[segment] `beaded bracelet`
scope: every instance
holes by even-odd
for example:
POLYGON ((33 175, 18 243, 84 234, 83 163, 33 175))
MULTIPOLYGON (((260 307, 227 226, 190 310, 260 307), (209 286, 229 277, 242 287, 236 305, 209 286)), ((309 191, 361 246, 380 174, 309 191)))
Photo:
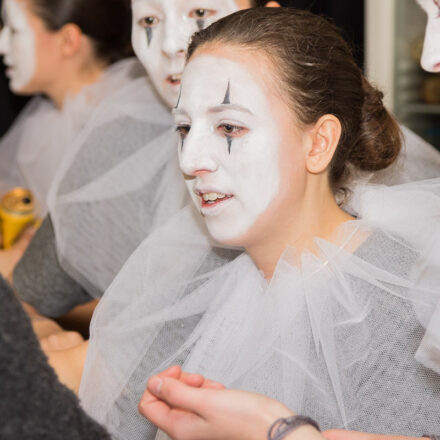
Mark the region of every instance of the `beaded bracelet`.
POLYGON ((320 431, 318 424, 312 419, 308 417, 297 415, 286 418, 281 418, 275 421, 271 426, 268 431, 267 440, 281 440, 288 434, 302 426, 306 425, 310 425, 320 431))

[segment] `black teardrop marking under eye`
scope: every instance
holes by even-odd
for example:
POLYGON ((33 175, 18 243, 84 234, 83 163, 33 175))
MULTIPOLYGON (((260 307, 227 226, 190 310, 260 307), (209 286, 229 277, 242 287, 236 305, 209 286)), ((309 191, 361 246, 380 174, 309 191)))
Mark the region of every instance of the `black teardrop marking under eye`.
POLYGON ((153 29, 149 27, 147 27, 146 30, 148 46, 150 46, 151 42, 153 38, 153 29))
POLYGON ((230 136, 226 135, 226 138, 228 146, 228 153, 231 154, 232 140, 234 139, 230 136))
POLYGON ((199 31, 203 30, 205 27, 205 20, 201 19, 198 19, 196 22, 199 31))
POLYGON ((180 103, 182 90, 182 87, 180 87, 179 92, 178 100, 176 106, 174 108, 175 110, 178 109, 180 103))
POLYGON ((222 105, 231 104, 230 99, 230 81, 229 79, 228 84, 224 99, 222 103, 222 105))

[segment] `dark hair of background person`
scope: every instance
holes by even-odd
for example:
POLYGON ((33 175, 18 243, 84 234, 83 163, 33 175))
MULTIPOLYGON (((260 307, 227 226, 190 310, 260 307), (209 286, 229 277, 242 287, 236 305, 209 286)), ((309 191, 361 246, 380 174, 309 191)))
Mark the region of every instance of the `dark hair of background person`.
POLYGON ((382 100, 383 94, 370 85, 355 62, 350 48, 337 27, 324 18, 299 9, 277 8, 256 8, 240 11, 222 19, 194 35, 188 50, 188 59, 203 45, 212 43, 237 45, 245 48, 247 52, 254 50, 265 54, 274 67, 275 78, 286 93, 296 119, 303 125, 315 124, 322 115, 331 114, 338 118, 342 127, 341 139, 330 165, 329 179, 332 189, 336 192, 344 188, 346 181, 350 176, 350 165, 367 172, 384 169, 394 162, 401 150, 401 134, 397 123, 384 107, 382 100))
MULTIPOLYGON (((93 41, 96 56, 107 64, 112 63, 133 54, 131 46, 131 11, 130 0, 30 0, 30 4, 33 10, 43 21, 48 30, 56 31, 69 22, 75 24, 93 41)), ((16 117, 29 99, 29 97, 22 97, 11 93, 8 86, 9 82, 5 75, 5 68, 3 62, 0 62, 0 138, 8 130, 16 117)), ((2 0, 0 0, 0 9, 2 6, 2 0)))
POLYGON ((40 17, 49 31, 56 31, 66 24, 71 23, 76 24, 93 42, 96 55, 103 60, 109 63, 114 62, 129 55, 128 50, 130 46, 131 30, 131 8, 129 0, 30 0, 30 7, 34 13, 40 17))
MULTIPOLYGON (((364 0, 346 1, 348 0, 278 0, 281 6, 286 7, 292 7, 309 11, 316 14, 323 15, 329 18, 344 31, 343 34, 347 41, 349 41, 353 48, 353 55, 358 65, 363 69, 364 67, 364 48, 365 42, 364 29, 364 19, 365 15, 364 10, 364 0)), ((252 0, 253 6, 263 6, 268 2, 265 0, 252 0)))

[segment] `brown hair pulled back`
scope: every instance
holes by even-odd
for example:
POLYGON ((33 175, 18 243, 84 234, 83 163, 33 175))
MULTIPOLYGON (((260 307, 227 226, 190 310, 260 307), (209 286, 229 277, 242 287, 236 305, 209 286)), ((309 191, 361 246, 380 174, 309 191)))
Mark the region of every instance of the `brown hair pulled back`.
POLYGON ((30 6, 34 13, 42 19, 47 29, 51 31, 58 31, 66 24, 70 23, 75 24, 80 28, 82 32, 92 40, 96 56, 106 62, 111 63, 120 59, 130 54, 131 11, 130 0, 30 0, 30 6))
POLYGON ((338 28, 323 18, 305 11, 288 8, 256 8, 241 11, 224 18, 194 35, 188 51, 188 60, 200 46, 211 43, 227 45, 231 44, 251 50, 263 51, 273 63, 282 90, 287 93, 292 108, 300 123, 307 125, 315 123, 322 115, 331 114, 338 118, 342 127, 342 132, 338 147, 330 165, 330 183, 334 191, 340 190, 349 177, 349 164, 363 171, 376 171, 388 167, 397 157, 401 148, 401 134, 397 123, 384 107, 382 100, 383 94, 374 88, 364 77, 355 62, 350 48, 343 38, 338 28))

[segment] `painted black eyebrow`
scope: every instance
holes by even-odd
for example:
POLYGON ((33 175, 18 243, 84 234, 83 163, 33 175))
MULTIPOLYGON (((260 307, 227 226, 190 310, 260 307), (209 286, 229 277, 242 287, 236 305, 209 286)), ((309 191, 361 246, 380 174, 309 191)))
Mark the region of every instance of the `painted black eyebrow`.
POLYGON ((230 97, 230 80, 228 80, 228 84, 227 88, 222 105, 229 104, 231 104, 230 97))

